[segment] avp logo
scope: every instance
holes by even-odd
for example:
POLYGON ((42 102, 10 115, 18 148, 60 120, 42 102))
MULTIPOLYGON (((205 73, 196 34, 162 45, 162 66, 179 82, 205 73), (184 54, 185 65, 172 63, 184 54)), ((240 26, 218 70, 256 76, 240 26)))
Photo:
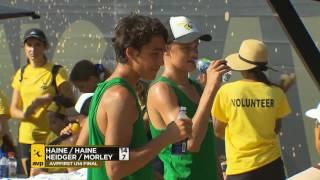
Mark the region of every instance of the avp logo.
POLYGON ((32 167, 43 167, 44 166, 44 162, 32 162, 32 167))
POLYGON ((34 168, 41 168, 45 167, 45 148, 44 144, 32 144, 31 147, 31 167, 34 168))

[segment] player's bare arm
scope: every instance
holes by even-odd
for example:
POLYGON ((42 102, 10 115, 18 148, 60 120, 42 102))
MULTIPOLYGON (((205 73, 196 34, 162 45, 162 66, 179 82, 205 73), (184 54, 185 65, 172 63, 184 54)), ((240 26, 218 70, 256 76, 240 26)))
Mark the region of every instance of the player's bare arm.
MULTIPOLYGON (((100 104, 98 108, 97 117, 100 129, 105 126, 103 130, 105 137, 105 145, 120 146, 128 146, 131 141, 133 126, 138 116, 137 111, 137 107, 135 99, 127 90, 122 87, 111 87, 103 96, 100 104), (104 117, 104 124, 100 121, 104 117)), ((141 148, 135 149, 131 149, 129 161, 106 161, 106 169, 108 176, 112 179, 119 179, 128 175, 145 166, 149 162, 168 144, 173 143, 188 137, 191 132, 191 122, 177 121, 169 126, 167 131, 141 148)))

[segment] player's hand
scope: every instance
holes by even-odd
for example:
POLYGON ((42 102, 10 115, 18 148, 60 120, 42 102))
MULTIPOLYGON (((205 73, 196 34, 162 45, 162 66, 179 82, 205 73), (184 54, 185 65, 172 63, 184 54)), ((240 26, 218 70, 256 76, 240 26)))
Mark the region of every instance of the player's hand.
POLYGON ((179 141, 183 140, 189 137, 191 137, 192 131, 192 121, 190 120, 186 120, 178 119, 174 121, 173 121, 169 124, 168 125, 166 130, 165 133, 167 133, 169 140, 170 138, 170 143, 172 144, 179 141))
POLYGON ((78 133, 80 130, 80 126, 78 122, 72 122, 74 123, 69 123, 65 128, 60 131, 60 135, 66 134, 68 135, 78 133))
POLYGON ((226 64, 226 61, 224 60, 213 60, 213 61, 209 66, 207 70, 207 80, 206 85, 214 85, 219 84, 221 83, 222 75, 227 72, 231 70, 230 69, 226 64))
POLYGON ((27 107, 26 111, 24 113, 24 118, 26 119, 31 117, 34 113, 37 108, 35 105, 31 104, 31 105, 27 107))
POLYGON ((39 97, 38 97, 32 101, 32 102, 27 108, 24 114, 24 118, 28 118, 32 116, 35 113, 36 109, 37 109, 47 103, 51 102, 52 99, 50 94, 48 93, 47 93, 43 95, 39 97))
POLYGON ((32 106, 36 106, 34 107, 37 108, 47 103, 50 103, 52 99, 51 95, 48 93, 47 93, 43 95, 39 97, 38 97, 32 102, 32 106))
POLYGON ((69 135, 72 134, 72 128, 71 130, 72 126, 72 123, 69 123, 67 126, 60 131, 60 135, 64 135, 65 134, 69 135))

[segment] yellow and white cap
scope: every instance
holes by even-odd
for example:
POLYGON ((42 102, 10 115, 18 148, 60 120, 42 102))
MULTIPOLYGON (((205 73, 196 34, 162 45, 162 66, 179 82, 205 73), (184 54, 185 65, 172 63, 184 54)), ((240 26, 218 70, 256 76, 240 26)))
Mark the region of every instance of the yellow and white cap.
POLYGON ((210 34, 206 34, 199 31, 199 30, 193 22, 188 18, 184 16, 176 16, 174 17, 170 17, 167 27, 169 35, 169 42, 186 43, 190 43, 197 39, 199 39, 205 41, 211 41, 212 38, 210 34))

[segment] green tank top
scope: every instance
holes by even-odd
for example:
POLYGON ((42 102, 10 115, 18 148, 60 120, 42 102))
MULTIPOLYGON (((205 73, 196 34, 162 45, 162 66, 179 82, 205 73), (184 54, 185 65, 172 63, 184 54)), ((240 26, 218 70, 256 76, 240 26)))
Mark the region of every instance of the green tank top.
MULTIPOLYGON (((171 153, 171 149, 172 145, 167 146, 160 152, 159 157, 163 161, 164 165, 164 177, 166 180, 189 179, 195 180, 202 179, 208 179, 213 180, 217 179, 216 155, 215 148, 215 137, 213 133, 213 129, 212 122, 208 122, 208 127, 207 132, 202 144, 199 152, 195 153, 188 152, 182 155, 175 155, 171 153)), ((196 104, 188 98, 182 90, 178 87, 176 83, 172 81, 165 77, 161 76, 153 83, 159 82, 163 82, 169 85, 174 91, 176 95, 178 100, 179 106, 183 106, 187 107, 187 113, 188 117, 192 118, 197 110, 198 104, 196 104)), ((152 137, 154 138, 160 135, 165 129, 156 129, 150 122, 150 126, 152 137)), ((200 85, 193 80, 189 79, 189 80, 196 88, 199 93, 202 94, 202 89, 200 85)))
MULTIPOLYGON (((96 118, 96 114, 101 98, 106 90, 112 86, 119 85, 125 87, 136 99, 137 107, 137 111, 139 111, 139 115, 138 118, 134 124, 132 138, 129 147, 133 149, 140 147, 147 143, 147 137, 145 132, 144 123, 141 114, 140 107, 138 103, 137 97, 132 87, 124 80, 120 78, 114 78, 110 80, 100 83, 97 88, 92 99, 90 106, 88 118, 89 124, 89 145, 104 145, 105 139, 104 135, 100 130, 97 123, 96 118)), ((135 180, 148 179, 153 179, 153 175, 151 165, 147 164, 146 166, 127 177, 122 179, 135 180)), ((101 166, 97 168, 88 168, 88 172, 87 177, 88 180, 99 179, 109 179, 106 173, 104 161, 101 166)))

